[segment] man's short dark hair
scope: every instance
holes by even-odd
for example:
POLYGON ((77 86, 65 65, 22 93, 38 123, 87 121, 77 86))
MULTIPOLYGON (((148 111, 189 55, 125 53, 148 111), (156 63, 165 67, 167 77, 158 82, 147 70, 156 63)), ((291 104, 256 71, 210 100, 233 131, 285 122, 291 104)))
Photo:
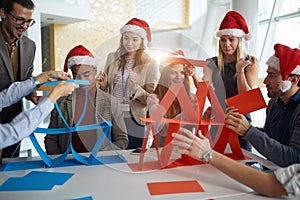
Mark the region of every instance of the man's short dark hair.
MULTIPOLYGON (((296 74, 291 74, 288 76, 298 76, 300 79, 300 75, 296 74)), ((300 86, 300 80, 297 85, 299 88, 300 86)))
POLYGON ((22 7, 32 10, 35 8, 34 2, 33 4, 32 0, 2 0, 0 1, 1 5, 1 9, 2 8, 8 13, 12 11, 13 10, 13 6, 15 3, 20 4, 22 7))

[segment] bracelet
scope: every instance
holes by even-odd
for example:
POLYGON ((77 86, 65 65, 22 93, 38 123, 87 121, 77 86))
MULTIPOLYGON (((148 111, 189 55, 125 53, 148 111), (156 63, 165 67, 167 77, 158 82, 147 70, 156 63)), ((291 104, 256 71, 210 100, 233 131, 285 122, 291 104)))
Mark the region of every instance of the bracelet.
POLYGON ((34 83, 37 89, 38 88, 41 86, 41 85, 37 78, 38 77, 32 77, 34 81, 34 83))
POLYGON ((207 163, 212 159, 213 150, 212 149, 203 154, 202 159, 203 160, 207 163))
POLYGON ((243 71, 236 71, 236 73, 244 73, 244 69, 243 71))

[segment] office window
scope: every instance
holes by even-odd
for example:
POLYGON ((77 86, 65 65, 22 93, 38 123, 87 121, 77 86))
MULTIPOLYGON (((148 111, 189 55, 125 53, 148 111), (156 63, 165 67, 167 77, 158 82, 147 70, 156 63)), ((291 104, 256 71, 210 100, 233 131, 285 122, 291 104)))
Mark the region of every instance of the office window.
POLYGON ((140 0, 136 0, 136 15, 144 19, 150 24, 152 28, 157 29, 180 29, 189 27, 189 0, 154 0, 150 1, 140 0))
POLYGON ((274 44, 279 43, 289 46, 293 48, 300 48, 300 38, 299 34, 300 28, 300 0, 267 0, 265 1, 260 1, 259 24, 258 32, 258 36, 259 40, 258 45, 260 53, 259 52, 261 62, 264 63, 268 57, 274 53, 273 48, 274 44))

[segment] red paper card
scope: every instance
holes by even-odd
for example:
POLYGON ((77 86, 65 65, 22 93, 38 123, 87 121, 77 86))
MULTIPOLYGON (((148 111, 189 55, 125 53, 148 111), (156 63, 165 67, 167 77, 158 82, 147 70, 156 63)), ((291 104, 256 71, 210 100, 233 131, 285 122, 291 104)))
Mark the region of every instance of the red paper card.
POLYGON ((202 60, 197 60, 184 58, 174 57, 170 57, 165 61, 167 62, 179 64, 191 64, 198 67, 205 67, 209 62, 210 61, 202 60))
POLYGON ((205 192, 204 190, 199 183, 195 180, 190 180, 192 181, 183 181, 165 182, 161 182, 147 183, 149 191, 151 195, 157 195, 170 194, 181 193, 200 192, 205 192))
POLYGON ((241 94, 234 96, 230 98, 226 99, 226 104, 229 106, 233 106, 237 108, 241 114, 246 114, 263 108, 267 107, 267 106, 261 92, 259 88, 257 88, 252 90, 251 90, 241 94))
POLYGON ((135 163, 129 163, 128 166, 130 167, 133 172, 145 171, 152 170, 157 170, 161 169, 161 165, 159 161, 153 161, 149 162, 135 163))
POLYGON ((186 121, 178 119, 173 119, 163 118, 160 120, 156 120, 156 121, 150 118, 140 118, 140 120, 147 123, 160 122, 167 123, 182 124, 197 125, 200 123, 186 121))

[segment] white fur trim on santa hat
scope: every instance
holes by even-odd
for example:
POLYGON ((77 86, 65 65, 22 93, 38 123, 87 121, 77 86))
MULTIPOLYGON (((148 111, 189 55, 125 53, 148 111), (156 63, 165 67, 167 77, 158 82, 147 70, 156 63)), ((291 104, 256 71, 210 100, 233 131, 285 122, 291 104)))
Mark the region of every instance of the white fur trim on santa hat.
POLYGON ((67 62, 67 67, 70 68, 75 65, 86 65, 94 67, 98 67, 97 66, 96 60, 92 57, 88 56, 72 56, 74 57, 70 57, 67 62))
POLYGON ((300 75, 300 66, 298 66, 290 73, 293 74, 300 75))
POLYGON ((130 32, 134 33, 138 35, 144 39, 144 41, 147 41, 147 32, 145 31, 146 30, 140 27, 141 26, 131 25, 130 24, 128 25, 123 26, 120 30, 121 35, 122 34, 126 32, 130 32))
MULTIPOLYGON (((279 58, 274 55, 272 56, 267 60, 266 64, 271 67, 279 71, 279 72, 281 71, 280 68, 280 62, 279 58)), ((300 66, 298 66, 289 74, 293 74, 300 75, 300 66)))
POLYGON ((280 73, 280 67, 279 58, 278 58, 274 55, 272 56, 267 60, 266 64, 271 67, 279 71, 280 73))
POLYGON ((244 37, 246 41, 252 40, 250 39, 252 38, 250 32, 249 34, 245 34, 243 30, 241 29, 221 29, 223 30, 219 30, 216 32, 216 36, 219 37, 226 35, 230 36, 239 37, 244 37))
POLYGON ((282 92, 286 92, 290 89, 292 85, 291 81, 287 80, 283 81, 282 80, 279 84, 279 88, 282 92))

